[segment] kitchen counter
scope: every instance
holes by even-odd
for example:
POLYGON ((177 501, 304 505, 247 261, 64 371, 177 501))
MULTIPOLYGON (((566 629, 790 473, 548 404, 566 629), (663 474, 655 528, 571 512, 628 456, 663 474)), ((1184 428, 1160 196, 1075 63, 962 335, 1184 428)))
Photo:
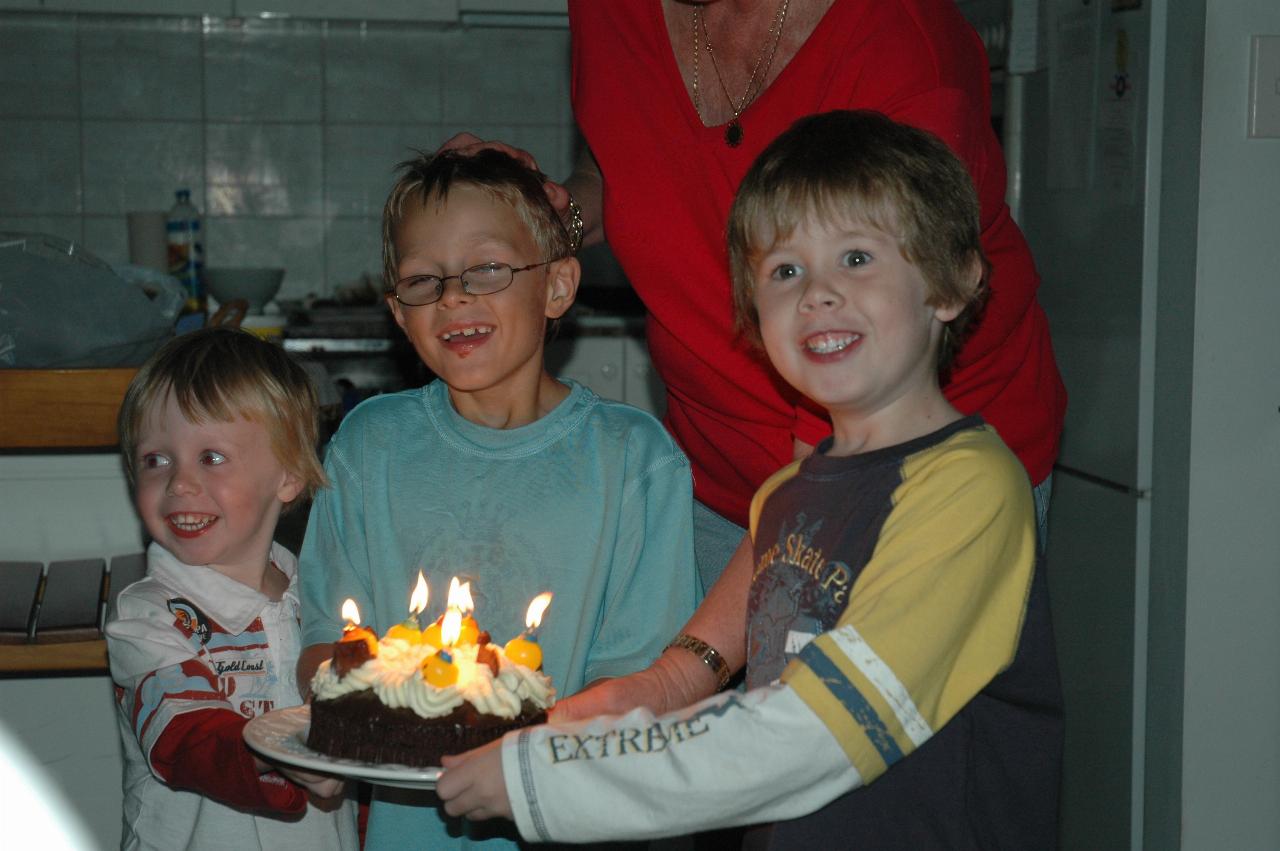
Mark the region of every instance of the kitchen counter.
MULTIPOLYGON (((551 334, 545 351, 549 372, 585 383, 603 397, 628 402, 660 416, 665 404, 665 392, 650 366, 644 338, 644 307, 630 286, 581 287, 576 302, 551 334)), ((393 320, 385 304, 348 305, 320 304, 307 307, 300 304, 284 305, 288 318, 282 343, 286 351, 321 364, 335 384, 351 384, 345 392, 360 398, 379 392, 392 392, 426 383, 432 377, 393 320)))

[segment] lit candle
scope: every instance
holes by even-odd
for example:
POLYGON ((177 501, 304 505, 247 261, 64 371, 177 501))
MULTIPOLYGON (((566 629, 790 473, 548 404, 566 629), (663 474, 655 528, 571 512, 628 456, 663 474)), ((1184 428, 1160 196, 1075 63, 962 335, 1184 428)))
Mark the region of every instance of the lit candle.
POLYGON ((504 650, 507 657, 512 661, 532 669, 541 668, 542 652, 537 642, 536 631, 540 624, 544 613, 551 601, 553 595, 549 592, 543 592, 534 598, 528 608, 526 616, 526 630, 506 644, 504 650))
POLYGON ((347 598, 341 609, 342 617, 347 620, 341 639, 335 644, 332 661, 336 674, 340 677, 377 655, 377 637, 370 628, 359 625, 360 617, 358 608, 354 600, 347 598))
POLYGON ((470 592, 470 583, 460 583, 455 575, 451 580, 447 598, 446 616, 451 612, 457 612, 459 619, 459 631, 454 641, 446 642, 441 632, 444 615, 424 631, 422 641, 438 648, 449 646, 476 643, 479 631, 478 626, 474 618, 467 615, 475 608, 470 592))
POLYGON ((388 630, 387 637, 401 639, 413 644, 423 641, 424 635, 421 629, 420 618, 421 613, 425 610, 429 596, 429 591, 423 575, 419 570, 417 583, 411 595, 409 617, 403 622, 393 626, 388 630))
POLYGON ((360 625, 360 614, 357 606, 353 599, 347 597, 342 607, 342 617, 347 620, 340 642, 356 642, 361 641, 367 644, 372 655, 376 655, 377 643, 377 637, 370 628, 360 625))
POLYGON ((459 584, 456 604, 461 616, 460 631, 456 644, 476 644, 479 633, 478 623, 472 614, 475 608, 470 589, 470 582, 459 584))
POLYGON ((446 612, 442 619, 441 634, 443 646, 447 648, 454 646, 458 641, 461 630, 462 617, 459 610, 451 607, 446 612))
POLYGON ((347 622, 344 628, 344 633, 354 630, 358 625, 360 621, 360 615, 357 604, 352 598, 347 598, 344 602, 341 608, 341 615, 347 622))
POLYGON ((420 639, 421 643, 427 644, 439 648, 445 647, 441 634, 441 628, 443 617, 438 618, 423 631, 420 639))
POLYGON ((441 636, 443 647, 424 661, 421 668, 422 675, 429 684, 438 688, 445 688, 454 684, 458 681, 459 672, 449 649, 456 643, 460 631, 461 615, 458 609, 451 606, 444 616, 441 625, 441 636))

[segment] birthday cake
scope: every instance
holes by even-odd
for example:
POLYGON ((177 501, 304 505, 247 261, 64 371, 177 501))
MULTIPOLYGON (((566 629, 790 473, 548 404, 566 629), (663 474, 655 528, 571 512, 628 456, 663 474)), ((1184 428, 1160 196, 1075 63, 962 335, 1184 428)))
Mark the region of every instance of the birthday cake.
POLYGON ((430 629, 423 633, 394 626, 381 640, 365 627, 349 629, 335 646, 334 657, 322 663, 312 681, 313 697, 307 747, 327 755, 375 763, 392 763, 416 767, 439 766, 443 755, 464 752, 498 738, 510 730, 545 721, 547 708, 554 702, 555 693, 549 678, 538 670, 514 661, 482 631, 442 648, 432 641, 430 629))

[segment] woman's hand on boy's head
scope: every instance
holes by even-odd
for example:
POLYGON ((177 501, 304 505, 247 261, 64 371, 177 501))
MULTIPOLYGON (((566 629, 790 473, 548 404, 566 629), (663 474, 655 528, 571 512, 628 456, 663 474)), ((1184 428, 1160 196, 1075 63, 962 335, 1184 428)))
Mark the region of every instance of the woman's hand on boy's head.
POLYGON ((513 820, 513 814, 502 769, 501 738, 464 754, 443 757, 444 771, 437 782, 436 793, 444 802, 445 812, 454 817, 463 817, 476 821, 499 817, 513 820))
POLYGON ((463 132, 453 136, 442 144, 435 153, 439 154, 446 151, 454 151, 467 156, 472 156, 483 150, 490 149, 502 152, 515 159, 522 164, 535 171, 541 171, 534 156, 526 151, 497 140, 485 140, 469 132, 463 132))
MULTIPOLYGON (((503 152, 535 171, 541 172, 535 157, 527 151, 496 140, 485 140, 469 132, 462 132, 445 141, 437 150, 437 154, 450 150, 470 156, 482 150, 490 149, 503 152)), ((562 218, 568 219, 570 191, 563 185, 544 177, 543 187, 553 207, 562 218)))

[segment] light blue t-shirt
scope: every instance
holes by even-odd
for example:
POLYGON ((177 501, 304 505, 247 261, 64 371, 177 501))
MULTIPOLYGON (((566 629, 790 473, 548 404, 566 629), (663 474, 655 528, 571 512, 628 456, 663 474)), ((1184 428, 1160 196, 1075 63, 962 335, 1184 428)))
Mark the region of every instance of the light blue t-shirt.
MULTIPOLYGON (((502 431, 473 424, 454 411, 444 382, 435 381, 423 388, 373 397, 352 410, 329 445, 325 466, 331 483, 315 499, 300 558, 303 646, 338 639, 342 628, 341 605, 347 596, 357 601, 363 621, 380 634, 407 616, 410 594, 421 568, 431 592, 424 625, 444 611, 451 576, 470 581, 476 620, 500 644, 522 631, 528 602, 543 590, 555 594, 538 634, 545 667, 560 697, 570 695, 596 679, 622 675, 647 666, 686 622, 702 596, 692 551, 692 489, 689 463, 662 426, 645 411, 602 399, 586 387, 568 381, 571 392, 550 414, 527 426, 502 431)), ((508 823, 473 824, 445 818, 434 794, 377 788, 370 813, 366 849, 468 847, 482 837, 517 837, 508 823)), ((512 844, 498 838, 483 847, 512 844)))

